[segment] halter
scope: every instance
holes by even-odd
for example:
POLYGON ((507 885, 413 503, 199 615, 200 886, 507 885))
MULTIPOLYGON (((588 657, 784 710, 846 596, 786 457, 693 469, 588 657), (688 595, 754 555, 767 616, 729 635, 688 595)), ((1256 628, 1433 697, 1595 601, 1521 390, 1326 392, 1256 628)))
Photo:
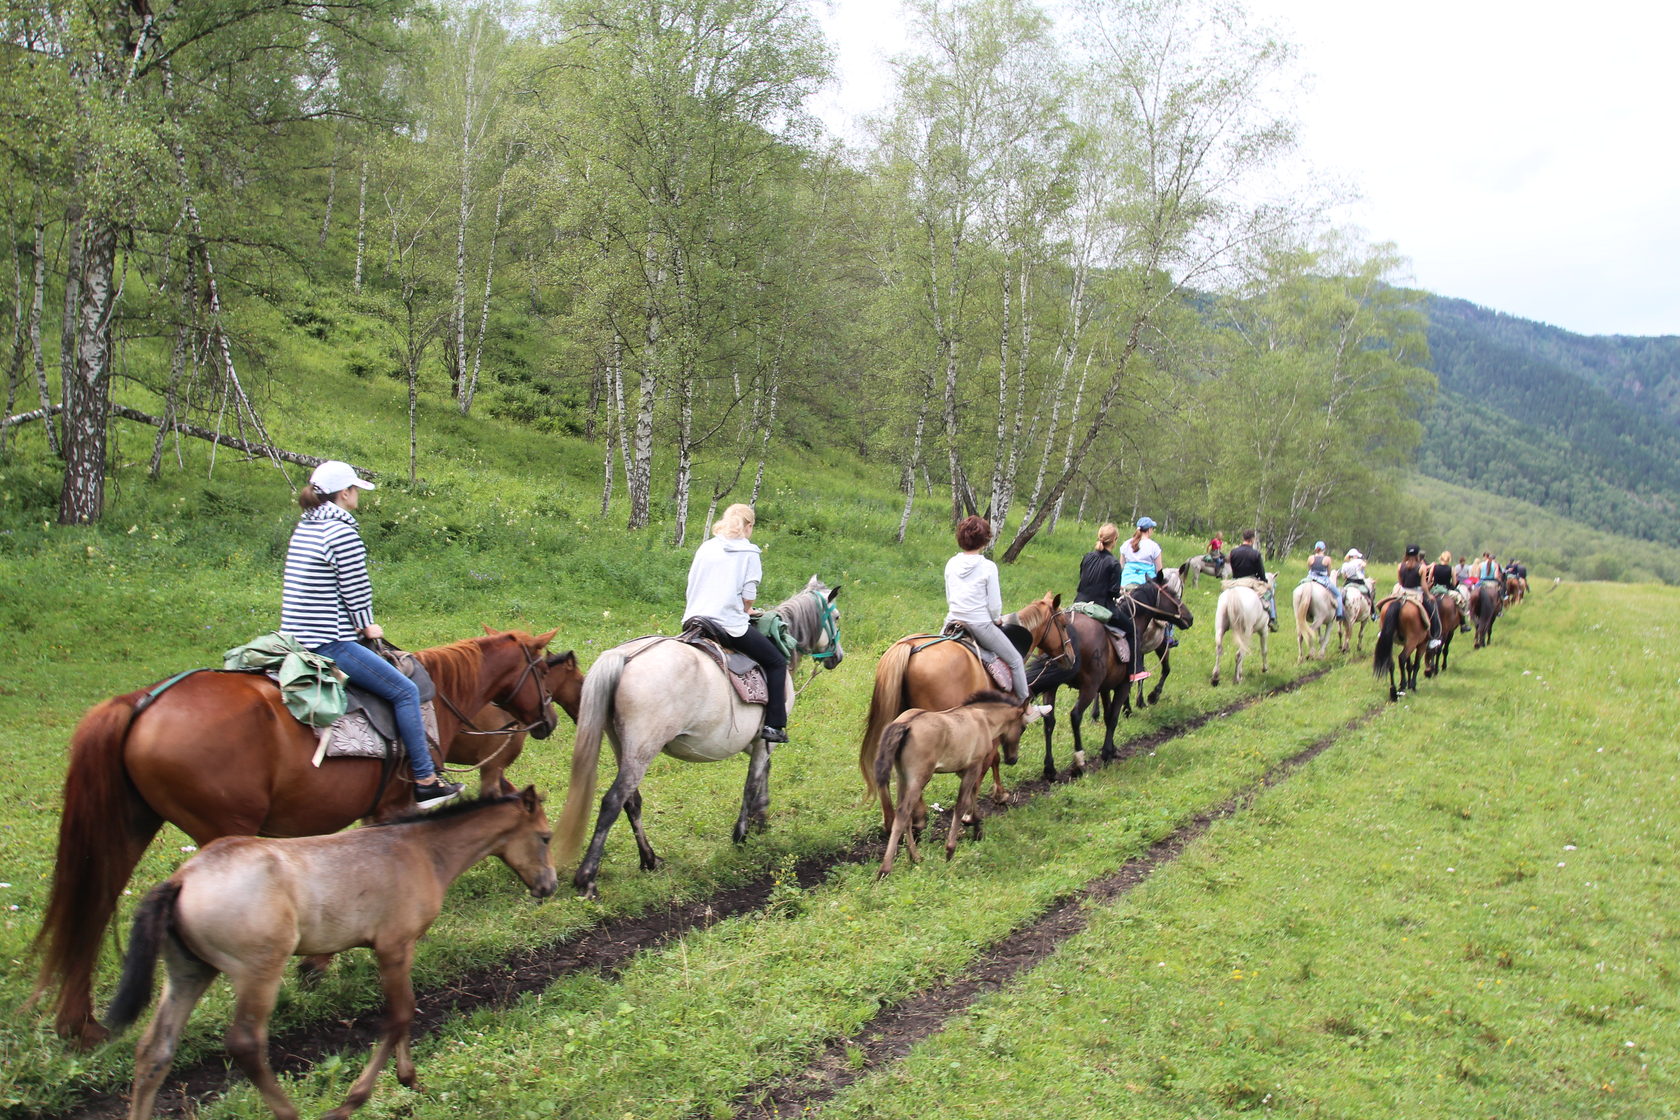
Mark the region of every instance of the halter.
MULTIPOLYGON (((491 703, 511 713, 513 703, 528 676, 536 678, 539 694, 539 711, 546 713, 553 701, 546 684, 546 659, 534 653, 520 641, 519 647, 526 660, 526 666, 510 688, 500 695, 491 699, 491 703), (538 672, 539 662, 544 668, 538 672)), ((550 725, 546 719, 540 719, 523 725, 514 720, 501 728, 481 729, 445 695, 439 690, 437 696, 462 725, 457 734, 482 736, 501 735, 512 733, 529 733, 539 728, 550 725)))
POLYGON ((818 603, 819 620, 822 632, 827 639, 827 648, 821 651, 808 651, 806 655, 817 661, 827 661, 837 656, 840 650, 840 640, 838 624, 839 611, 821 591, 812 588, 809 592, 818 603))
MULTIPOLYGON (((1052 626, 1059 626, 1061 652, 1053 655, 1047 652, 1036 677, 1042 677, 1046 669, 1059 662, 1066 662, 1071 665, 1077 665, 1077 656, 1068 622, 1068 615, 1072 612, 1065 610, 1050 610, 1044 628, 1046 635, 1052 626)), ((1010 613, 1006 618, 1014 618, 1019 625, 1019 611, 1010 613)), ((1043 642, 1035 637, 1034 648, 1043 648, 1043 642)))

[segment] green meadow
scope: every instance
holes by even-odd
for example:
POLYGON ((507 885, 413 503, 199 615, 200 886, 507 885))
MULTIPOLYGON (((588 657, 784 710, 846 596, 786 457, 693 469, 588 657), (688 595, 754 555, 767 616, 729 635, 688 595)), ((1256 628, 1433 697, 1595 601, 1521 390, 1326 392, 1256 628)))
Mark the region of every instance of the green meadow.
MULTIPOLYGON (((900 508, 884 469, 828 464, 788 447, 772 462, 758 510, 770 601, 792 594, 813 571, 840 588, 846 663, 804 685, 772 774, 772 830, 738 847, 729 842, 745 761, 700 767, 662 759, 645 782, 648 831, 666 866, 641 874, 627 830, 612 833, 598 901, 530 902, 502 867, 486 863, 462 878, 421 950, 415 981, 424 990, 620 916, 645 915, 768 875, 778 880, 768 905, 635 957, 615 975, 574 974, 510 1006, 456 1019, 417 1045, 423 1094, 384 1078, 366 1116, 729 1116, 746 1087, 798 1073, 826 1041, 859 1031, 879 1009, 968 968, 989 945, 1213 807, 1253 787, 1272 767, 1376 708, 1379 714, 1203 838, 1033 970, 828 1106, 836 1115, 1206 1115, 1252 1107, 1299 1115, 1657 1115, 1671 1096, 1676 925, 1664 900, 1675 753, 1661 719, 1672 705, 1673 592, 1653 587, 1567 584, 1503 618, 1490 651, 1455 648, 1454 672, 1390 708, 1364 657, 1331 656, 1333 672, 1035 798, 990 821, 985 840, 874 881, 874 863, 843 863, 820 884, 802 889, 788 872, 799 859, 841 852, 878 829, 856 773, 856 747, 877 654, 898 635, 938 625, 947 537, 939 497, 924 498, 905 545, 891 543, 900 508)), ((0 803, 0 1104, 11 1116, 62 1112, 88 1093, 125 1090, 133 1037, 84 1055, 66 1050, 25 1002, 34 980, 29 951, 50 876, 65 745, 78 714, 100 699, 201 664, 275 623, 280 559, 296 509, 273 469, 183 448, 186 466, 144 481, 145 446, 122 445, 110 516, 97 528, 47 527, 54 476, 37 458, 0 465, 0 619, 14 652, 0 672, 0 743, 9 775, 0 803)), ((546 631, 588 665, 601 647, 675 625, 690 548, 671 548, 666 527, 627 534, 619 508, 602 517, 591 447, 436 412, 418 484, 386 476, 360 517, 374 557, 378 616, 396 641, 414 648, 476 634, 481 624, 546 631)), ((1203 580, 1164 703, 1120 725, 1133 738, 1276 688, 1301 674, 1287 617, 1265 674, 1254 659, 1241 689, 1209 687, 1214 587, 1203 580)), ((381 1002, 370 960, 352 952, 310 992, 287 982, 273 1028, 301 1032, 381 1002)), ((1071 585, 1094 526, 1065 522, 1002 574, 1009 606, 1071 585)), ((390 449, 324 392, 307 427, 342 431, 342 443, 317 450, 379 465, 390 449)), ((560 798, 569 764, 568 726, 546 743, 532 743, 509 776, 560 798)), ((292 1086, 305 1112, 336 1104, 364 1055, 328 1058, 292 1086)), ((188 1028, 180 1064, 216 1055, 229 1001, 219 985, 188 1028)), ((134 877, 135 897, 190 855, 184 835, 166 828, 134 877)), ((267 1115, 242 1085, 199 1109, 203 1117, 267 1115)), ((1042 737, 1032 730, 1011 781, 1037 776, 1042 737)), ((306 420, 278 416, 276 442, 298 441, 306 420)), ((1072 744, 1065 719, 1057 727, 1057 759, 1066 768, 1072 744)), ((101 973, 101 1003, 115 977, 115 952, 101 973)), ((1175 563, 1197 542, 1164 540, 1175 563)))

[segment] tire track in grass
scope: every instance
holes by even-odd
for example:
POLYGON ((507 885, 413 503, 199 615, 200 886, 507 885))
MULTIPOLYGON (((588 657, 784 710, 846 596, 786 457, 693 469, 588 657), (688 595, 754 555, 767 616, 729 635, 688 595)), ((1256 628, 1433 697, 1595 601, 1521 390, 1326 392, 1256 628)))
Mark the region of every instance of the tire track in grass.
MULTIPOLYGON (((418 991, 412 1036, 417 1040, 455 1018, 509 1005, 525 995, 541 992, 568 975, 591 971, 610 978, 627 968, 639 954, 727 919, 753 913, 767 905, 774 883, 768 872, 746 883, 656 913, 615 917, 574 936, 512 954, 495 964, 469 970, 449 984, 418 991)), ((359 1066, 381 1033, 383 1006, 340 1020, 319 1020, 270 1037, 270 1062, 278 1074, 298 1076, 330 1055, 342 1053, 359 1066)), ((242 1078, 219 1051, 172 1070, 158 1096, 155 1116, 188 1117, 242 1078)), ((1326 665, 1278 686, 1160 728, 1119 745, 1115 763, 1087 762, 1091 771, 1152 751, 1213 721, 1298 690, 1330 673, 1335 666, 1326 665)), ((799 861, 793 870, 802 888, 818 885, 838 866, 880 861, 885 840, 875 837, 799 861)), ((114 1120, 127 1115, 126 1086, 94 1091, 62 1111, 40 1113, 42 1120, 114 1120)), ((1058 785, 1036 777, 1012 787, 1008 806, 982 805, 982 815, 989 817, 1028 802, 1058 785)), ((1077 901, 1060 905, 1054 913, 1070 906, 1077 913, 1077 901)), ((1033 959, 1041 959, 1055 940, 1033 959)))
POLYGON ((998 990, 1047 959, 1062 942, 1086 928, 1090 907, 1112 904, 1150 877, 1158 868, 1173 863, 1216 822, 1241 812, 1263 791, 1280 783, 1349 733, 1359 729, 1390 705, 1380 701, 1297 753, 1278 763, 1253 784, 1211 809, 1200 812, 1115 871, 1098 877, 989 949, 958 979, 926 989, 884 1009, 851 1035, 831 1041, 804 1069, 772 1081, 750 1086, 735 1098, 735 1120, 769 1120, 810 1114, 851 1084, 905 1057, 916 1044, 936 1033, 985 995, 998 990))

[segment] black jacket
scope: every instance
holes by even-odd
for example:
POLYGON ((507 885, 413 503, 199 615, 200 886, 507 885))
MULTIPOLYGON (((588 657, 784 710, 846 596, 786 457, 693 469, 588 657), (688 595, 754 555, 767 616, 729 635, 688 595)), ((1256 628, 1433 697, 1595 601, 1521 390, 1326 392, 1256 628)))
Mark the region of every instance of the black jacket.
POLYGON ((1078 585, 1075 597, 1077 601, 1088 602, 1102 606, 1112 612, 1116 610, 1115 600, 1120 591, 1121 564, 1112 552, 1098 549, 1089 552, 1082 558, 1078 585))
POLYGON ((1244 544, 1232 550, 1229 557, 1230 578, 1241 578, 1250 577, 1264 580, 1266 576, 1262 554, 1255 546, 1244 544))

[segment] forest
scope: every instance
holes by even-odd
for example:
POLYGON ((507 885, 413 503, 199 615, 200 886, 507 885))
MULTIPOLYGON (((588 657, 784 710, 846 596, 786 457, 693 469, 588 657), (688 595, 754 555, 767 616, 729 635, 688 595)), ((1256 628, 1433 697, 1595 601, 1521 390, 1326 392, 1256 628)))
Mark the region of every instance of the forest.
POLYGON ((0 455, 62 464, 56 508, 27 512, 73 525, 101 518, 115 432, 158 474, 182 439, 206 439, 283 464, 348 453, 326 431, 309 447, 275 447, 264 418, 309 399, 312 369, 286 363, 288 337, 323 341, 344 372, 407 387, 407 446, 384 446, 363 468, 418 481, 427 440, 422 402, 516 420, 597 446, 601 512, 681 545, 720 502, 756 498, 771 444, 861 457, 901 488, 903 519, 983 511, 999 529, 1000 559, 1011 560, 1061 514, 1127 519, 1144 510, 1188 533, 1256 525, 1276 555, 1323 535, 1389 553, 1427 521, 1403 490, 1433 394, 1421 303, 1393 246, 1367 245, 1323 220, 1330 199, 1280 184, 1301 171, 1288 104, 1299 78, 1290 46, 1221 0, 1094 0, 1055 22, 1027 0, 914 1, 904 8, 914 46, 896 62, 892 102, 858 142, 834 139, 807 107, 832 74, 832 51, 807 5, 780 0, 569 0, 424 6, 404 0, 147 2, 5 1, 0 127, 12 264, 3 270, 8 395, 0 455))

